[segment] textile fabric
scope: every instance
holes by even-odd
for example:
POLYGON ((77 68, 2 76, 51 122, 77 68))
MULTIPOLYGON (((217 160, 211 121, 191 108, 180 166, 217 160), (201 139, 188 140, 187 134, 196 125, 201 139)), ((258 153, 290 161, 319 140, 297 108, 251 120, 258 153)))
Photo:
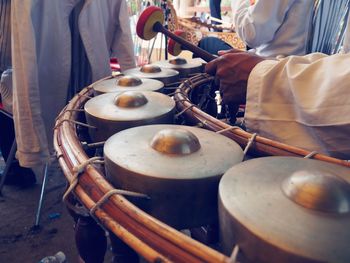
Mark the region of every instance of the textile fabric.
MULTIPOLYGON (((72 55, 70 26, 69 21, 70 14, 74 7, 80 1, 76 0, 47 1, 43 0, 12 0, 12 38, 13 76, 14 83, 13 92, 14 99, 13 104, 16 138, 18 146, 17 156, 22 166, 30 167, 42 165, 48 161, 52 147, 53 130, 55 119, 66 103, 66 98, 70 80, 72 55)), ((133 45, 131 37, 129 19, 125 0, 84 0, 78 19, 79 32, 91 67, 91 80, 95 81, 111 74, 109 63, 110 56, 117 56, 121 66, 122 70, 135 67, 133 45)))
POLYGON ((314 2, 313 0, 257 0, 253 6, 248 0, 233 0, 232 6, 234 14, 234 22, 236 31, 242 40, 258 55, 266 57, 275 57, 281 55, 304 55, 306 51, 308 36, 311 24, 311 20, 314 2))
POLYGON ((250 75, 248 82, 247 101, 245 117, 246 125, 249 130, 271 139, 313 151, 328 154, 335 157, 346 159, 350 159, 350 98, 349 94, 350 71, 349 63, 350 59, 350 54, 340 54, 329 56, 319 53, 315 53, 303 57, 291 56, 280 61, 268 60, 260 63, 255 67, 250 75))

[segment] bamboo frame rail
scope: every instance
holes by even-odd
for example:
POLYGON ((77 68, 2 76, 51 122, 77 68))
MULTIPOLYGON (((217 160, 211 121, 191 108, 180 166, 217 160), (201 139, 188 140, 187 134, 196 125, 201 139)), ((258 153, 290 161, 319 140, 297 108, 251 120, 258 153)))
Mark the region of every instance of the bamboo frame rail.
MULTIPOLYGON (((285 144, 260 136, 256 136, 255 142, 251 148, 251 152, 260 156, 289 156, 304 157, 310 154, 312 152, 300 148, 285 144)), ((199 124, 204 128, 214 131, 218 131, 228 129, 232 126, 217 119, 204 112, 197 107, 192 107, 184 113, 186 121, 195 125, 199 124)), ((191 90, 196 88, 203 84, 213 80, 213 78, 206 74, 201 74, 183 82, 174 96, 177 106, 178 112, 190 107, 193 103, 189 100, 188 95, 191 90)), ((224 132, 222 134, 232 139, 244 147, 252 135, 252 134, 241 129, 232 129, 224 132)), ((350 162, 346 160, 342 160, 322 154, 318 153, 312 156, 315 159, 350 167, 350 162)))

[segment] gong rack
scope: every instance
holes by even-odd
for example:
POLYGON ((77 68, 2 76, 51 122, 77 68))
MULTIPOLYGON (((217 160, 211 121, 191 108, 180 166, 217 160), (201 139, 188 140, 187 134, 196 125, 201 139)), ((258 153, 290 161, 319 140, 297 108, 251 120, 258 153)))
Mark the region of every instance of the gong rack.
MULTIPOLYGON (((230 258, 215 250, 193 239, 152 217, 131 203, 120 194, 111 195, 97 210, 95 205, 107 196, 114 188, 106 180, 102 172, 93 165, 89 163, 80 174, 78 182, 73 191, 76 197, 87 210, 94 210, 93 217, 105 228, 112 232, 149 262, 233 262, 230 258)), ((79 118, 82 109, 86 101, 93 96, 93 87, 89 86, 77 94, 64 108, 57 118, 54 134, 54 145, 60 166, 67 180, 71 183, 76 173, 76 168, 87 162, 89 158, 78 137, 77 127, 81 125, 79 118)), ((199 74, 183 82, 176 91, 174 95, 178 110, 187 122, 213 131, 220 132, 245 147, 253 135, 239 128, 230 125, 211 116, 204 112, 189 100, 189 93, 204 84, 210 83, 214 78, 206 74, 199 74)), ((345 166, 350 167, 349 162, 284 144, 260 136, 256 136, 248 152, 261 156, 271 155, 304 157, 311 154, 312 158, 345 166)), ((97 82, 113 78, 107 77, 97 82)))

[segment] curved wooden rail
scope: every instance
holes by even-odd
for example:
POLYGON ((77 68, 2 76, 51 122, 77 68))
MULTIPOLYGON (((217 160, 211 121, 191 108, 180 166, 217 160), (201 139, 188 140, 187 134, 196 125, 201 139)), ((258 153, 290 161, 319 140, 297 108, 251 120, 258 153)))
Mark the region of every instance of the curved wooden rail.
MULTIPOLYGON (((205 128, 216 132, 221 130, 228 129, 232 126, 217 119, 204 112, 197 107, 189 107, 194 104, 188 99, 188 95, 191 90, 200 86, 213 80, 212 76, 205 74, 200 74, 192 78, 184 81, 180 86, 174 96, 177 106, 178 111, 182 111, 188 108, 184 113, 186 121, 194 125, 199 125, 205 128)), ((271 140, 261 136, 256 136, 256 137, 250 151, 260 156, 289 156, 304 157, 311 153, 310 151, 271 140)), ((241 129, 233 129, 223 132, 222 134, 232 139, 238 143, 243 147, 245 147, 248 141, 252 136, 252 134, 241 129)), ((345 166, 350 167, 350 162, 331 157, 323 154, 315 154, 312 158, 345 166)))

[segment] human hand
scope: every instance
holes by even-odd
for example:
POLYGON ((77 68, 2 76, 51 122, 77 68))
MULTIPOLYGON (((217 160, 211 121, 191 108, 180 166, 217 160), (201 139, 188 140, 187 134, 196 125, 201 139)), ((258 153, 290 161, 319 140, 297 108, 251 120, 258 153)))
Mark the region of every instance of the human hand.
POLYGON ((226 104, 236 104, 234 105, 244 104, 246 100, 247 84, 249 76, 254 67, 259 63, 265 59, 254 54, 243 51, 234 49, 226 51, 219 51, 219 57, 206 65, 205 70, 208 74, 214 75, 216 80, 219 84, 219 89, 222 94, 223 102, 226 104))

